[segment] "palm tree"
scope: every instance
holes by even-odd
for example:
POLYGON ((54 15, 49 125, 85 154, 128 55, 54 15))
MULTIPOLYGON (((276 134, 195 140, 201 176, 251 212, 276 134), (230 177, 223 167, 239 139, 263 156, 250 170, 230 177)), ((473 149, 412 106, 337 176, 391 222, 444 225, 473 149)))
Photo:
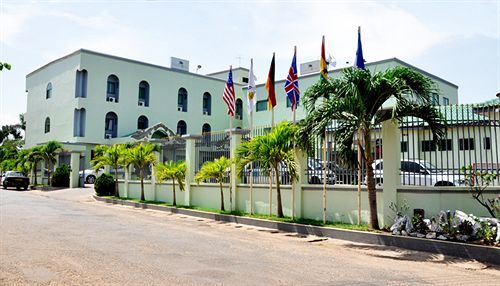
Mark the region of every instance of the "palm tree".
POLYGON ((186 163, 183 161, 173 162, 171 159, 170 161, 163 163, 158 164, 155 169, 155 174, 158 181, 161 182, 167 179, 171 179, 173 183, 172 182, 173 190, 173 206, 176 206, 176 193, 175 189, 176 179, 179 184, 180 191, 184 191, 184 179, 186 175, 187 167, 186 163))
POLYGON ((195 180, 198 184, 201 180, 202 181, 210 179, 214 179, 218 182, 220 187, 221 203, 221 211, 225 211, 224 204, 223 186, 222 184, 224 179, 227 175, 230 164, 230 160, 223 156, 213 161, 208 161, 204 163, 199 171, 195 176, 195 180))
POLYGON ((56 156, 58 151, 63 151, 62 146, 59 142, 55 141, 50 141, 43 145, 42 145, 40 150, 42 157, 46 164, 46 168, 48 169, 48 185, 51 185, 51 177, 52 167, 56 162, 56 156))
POLYGON ((298 176, 297 167, 293 153, 295 134, 297 130, 296 126, 289 122, 281 122, 268 133, 264 135, 254 137, 250 141, 242 143, 237 149, 237 169, 240 176, 247 165, 255 162, 259 162, 269 176, 275 175, 277 195, 277 213, 278 217, 284 217, 283 213, 280 186, 280 172, 281 166, 286 166, 292 182, 296 180, 298 176))
POLYGON ((369 227, 373 229, 379 229, 377 214, 375 183, 372 164, 373 160, 371 149, 371 131, 373 127, 384 121, 391 119, 401 121, 403 117, 411 116, 420 118, 427 123, 435 141, 444 135, 445 123, 439 111, 431 105, 431 95, 437 91, 432 80, 409 68, 403 67, 396 67, 372 74, 369 70, 350 68, 344 70, 342 78, 332 79, 322 83, 316 83, 307 90, 303 98, 304 106, 309 113, 300 124, 301 126, 297 138, 302 148, 311 150, 313 138, 324 135, 326 131, 333 132, 334 138, 338 146, 336 151, 345 165, 361 167, 362 162, 357 162, 353 146, 355 136, 359 134, 362 140, 358 140, 358 147, 362 152, 362 158, 365 164, 370 214, 369 227), (384 108, 383 105, 392 97, 395 103, 389 108, 384 108))
POLYGON ((27 171, 33 171, 34 173, 34 185, 37 185, 37 166, 40 161, 43 160, 41 148, 40 146, 35 146, 35 147, 28 149, 21 150, 18 154, 17 161, 17 166, 22 169, 27 169, 27 171))
POLYGON ((156 165, 157 159, 155 153, 160 151, 160 147, 158 145, 150 143, 142 143, 127 150, 125 158, 125 165, 129 165, 132 164, 139 168, 139 173, 141 184, 141 201, 145 201, 144 190, 144 176, 145 168, 151 165, 156 165))
POLYGON ((125 154, 126 146, 122 144, 113 144, 112 146, 102 145, 96 146, 94 150, 96 155, 91 163, 95 171, 99 170, 105 166, 110 166, 114 168, 115 178, 115 196, 119 198, 118 181, 118 169, 121 167, 126 165, 125 154))

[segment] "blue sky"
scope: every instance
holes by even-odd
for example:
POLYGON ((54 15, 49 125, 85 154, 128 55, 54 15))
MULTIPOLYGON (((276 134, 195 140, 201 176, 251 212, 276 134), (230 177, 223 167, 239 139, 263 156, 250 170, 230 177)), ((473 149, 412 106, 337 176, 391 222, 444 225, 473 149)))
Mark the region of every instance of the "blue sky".
POLYGON ((203 1, 91 0, 87 1, 57 0, 36 1, 20 0, 0 0, 0 60, 10 62, 14 69, 0 73, 0 125, 17 122, 18 114, 26 111, 25 75, 48 62, 79 49, 84 48, 161 65, 169 66, 171 56, 188 59, 193 72, 198 64, 203 66, 198 73, 208 73, 226 69, 231 65, 249 67, 250 57, 254 57, 254 67, 259 84, 265 81, 272 53, 276 51, 276 78, 281 79, 286 76, 291 60, 294 44, 298 47, 298 63, 319 59, 321 35, 325 35, 327 52, 333 55, 341 67, 354 60, 356 46, 357 26, 361 26, 364 55, 367 62, 396 57, 454 83, 459 86, 459 102, 470 103, 493 99, 500 90, 500 0, 478 1, 287 1, 203 1))

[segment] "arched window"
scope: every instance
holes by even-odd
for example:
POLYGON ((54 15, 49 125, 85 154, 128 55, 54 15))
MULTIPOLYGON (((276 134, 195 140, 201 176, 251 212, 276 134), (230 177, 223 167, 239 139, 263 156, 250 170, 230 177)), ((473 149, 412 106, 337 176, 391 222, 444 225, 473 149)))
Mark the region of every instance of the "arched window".
POLYGON ((109 75, 107 81, 107 86, 106 101, 111 102, 118 102, 119 100, 119 80, 117 76, 115 75, 109 75))
POLYGON ((77 98, 86 98, 87 96, 87 71, 84 69, 80 71, 76 70, 76 77, 75 96, 77 98))
POLYGON ((147 117, 143 115, 142 115, 138 118, 137 125, 137 129, 143 130, 144 129, 148 128, 149 121, 147 117))
POLYGON ((116 138, 117 136, 118 118, 115 112, 108 112, 105 117, 105 133, 104 137, 105 139, 116 138))
POLYGON ((185 121, 181 120, 180 120, 177 125, 177 135, 183 135, 187 133, 187 125, 185 121))
POLYGON ((85 108, 80 108, 82 109, 75 109, 74 112, 74 137, 84 137, 85 135, 86 112, 85 108))
POLYGON ((50 119, 48 116, 45 120, 45 133, 49 133, 50 131, 50 119))
POLYGON ((206 124, 203 124, 202 129, 202 134, 210 133, 211 131, 211 127, 208 123, 204 123, 206 124))
POLYGON ((188 93, 186 89, 184 88, 180 88, 178 92, 178 111, 187 112, 187 101, 188 93))
POLYGON ((243 104, 242 100, 238 98, 235 105, 236 109, 235 116, 236 114, 236 119, 242 120, 243 118, 243 104))
POLYGON ((47 85, 46 90, 46 99, 48 99, 52 97, 52 85, 50 81, 47 85))
POLYGON ((149 106, 149 83, 146 81, 141 81, 139 84, 138 103, 139 106, 149 106))
POLYGON ((202 113, 205 115, 211 115, 211 94, 207 92, 206 91, 203 95, 203 102, 202 113))

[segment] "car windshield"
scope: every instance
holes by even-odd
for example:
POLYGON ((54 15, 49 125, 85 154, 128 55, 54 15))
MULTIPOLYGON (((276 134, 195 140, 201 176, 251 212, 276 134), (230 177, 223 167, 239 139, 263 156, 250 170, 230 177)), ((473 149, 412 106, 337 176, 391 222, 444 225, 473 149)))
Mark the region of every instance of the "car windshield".
POLYGON ((312 169, 317 170, 322 170, 323 168, 323 167, 318 161, 314 160, 309 160, 309 164, 312 169))
POLYGON ((431 173, 436 173, 440 172, 437 167, 428 162, 420 162, 422 166, 423 166, 431 173))
POLYGON ((24 175, 20 172, 7 172, 6 175, 6 177, 23 177, 24 175))

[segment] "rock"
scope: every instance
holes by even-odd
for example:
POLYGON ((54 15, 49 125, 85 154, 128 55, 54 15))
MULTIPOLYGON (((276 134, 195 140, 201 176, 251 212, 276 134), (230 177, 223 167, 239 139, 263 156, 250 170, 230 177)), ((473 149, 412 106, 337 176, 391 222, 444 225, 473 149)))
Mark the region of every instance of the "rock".
POLYGON ((390 230, 393 231, 395 230, 401 232, 399 231, 403 230, 406 223, 406 216, 402 216, 398 214, 397 214, 394 220, 394 224, 391 226, 390 230))
POLYGON ((443 231, 442 227, 440 226, 439 222, 437 222, 435 218, 432 218, 430 221, 429 229, 433 232, 440 233, 444 232, 443 231))
POLYGON ((426 235, 418 233, 415 235, 419 238, 425 238, 426 236, 426 235))
POLYGON ((404 230, 402 230, 401 233, 401 235, 406 236, 408 236, 408 233, 404 230))
POLYGON ((431 232, 426 235, 424 236, 429 239, 434 239, 436 238, 436 234, 435 232, 431 232))
POLYGON ((447 237, 443 235, 439 235, 437 238, 437 239, 442 240, 447 240, 448 238, 447 237))
POLYGON ((407 234, 412 237, 417 237, 417 233, 415 232, 411 232, 407 234))
POLYGON ((465 242, 465 241, 469 240, 470 236, 467 235, 457 234, 455 237, 457 240, 465 242))
POLYGON ((423 219, 424 223, 426 224, 429 229, 431 225, 431 219, 423 219))
POLYGON ((465 221, 469 222, 472 226, 472 231, 471 236, 474 237, 477 235, 478 231, 482 228, 480 223, 478 222, 476 217, 475 216, 471 214, 469 215, 459 210, 456 210, 452 221, 452 226, 456 228, 465 221))
POLYGON ((496 228, 497 233, 495 241, 498 243, 500 243, 500 223, 497 223, 496 228))
POLYGON ((405 216, 406 220, 405 225, 405 231, 408 232, 412 232, 414 231, 414 227, 411 219, 407 216, 405 216))

